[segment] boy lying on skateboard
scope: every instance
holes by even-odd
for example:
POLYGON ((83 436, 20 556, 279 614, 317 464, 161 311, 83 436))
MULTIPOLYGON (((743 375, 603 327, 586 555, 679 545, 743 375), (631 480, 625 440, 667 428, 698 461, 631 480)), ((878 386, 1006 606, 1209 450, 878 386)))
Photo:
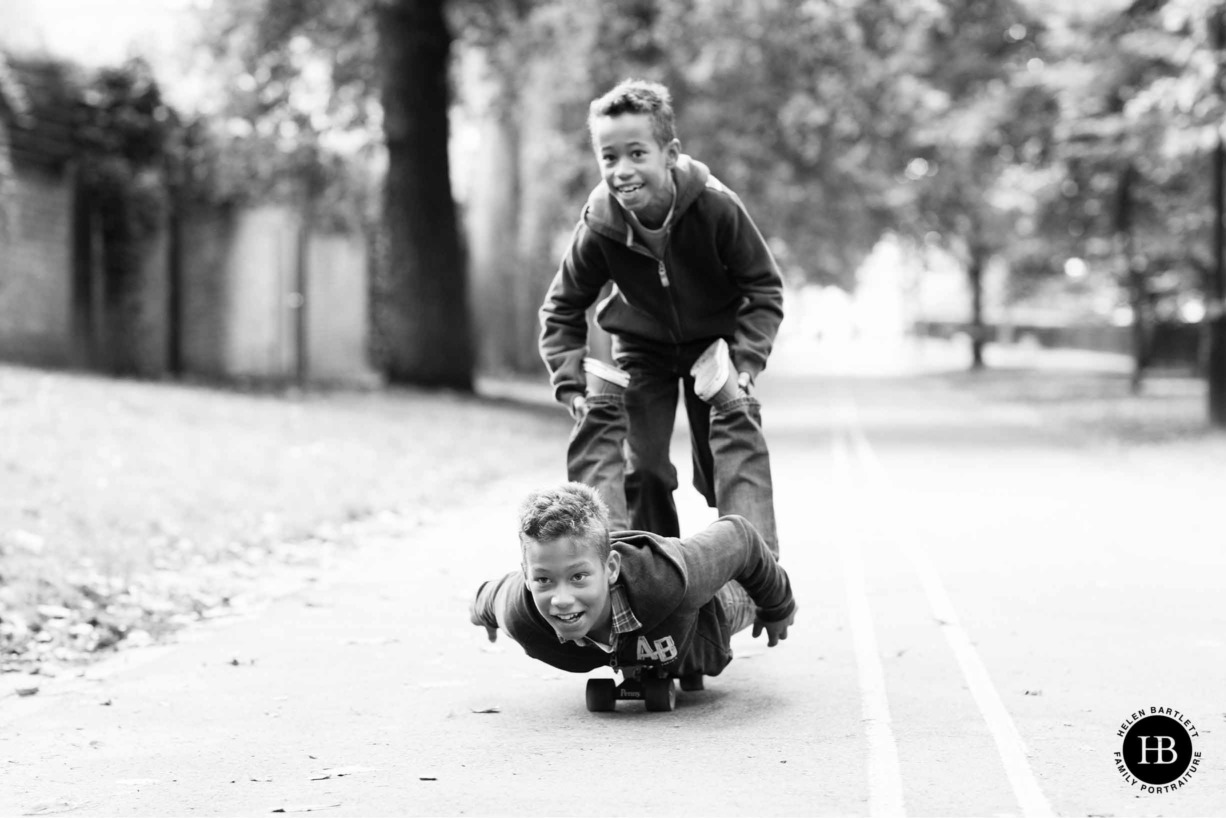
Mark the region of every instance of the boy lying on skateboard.
MULTIPOLYGON (((771 648, 786 637, 796 610, 789 579, 760 533, 745 517, 729 513, 691 537, 672 538, 641 531, 610 531, 608 509, 596 490, 582 483, 574 482, 532 493, 524 502, 520 516, 521 568, 481 585, 470 607, 471 623, 485 627, 492 642, 500 627, 532 657, 564 670, 583 673, 607 664, 626 673, 627 679, 665 679, 670 692, 673 678, 680 678, 684 690, 702 689, 702 675, 718 675, 731 660, 730 636, 752 624, 755 638, 765 631, 771 648)), ((580 418, 572 441, 581 441, 593 472, 620 489, 620 393, 589 395, 593 410, 580 418)), ((726 470, 718 454, 737 438, 761 428, 753 420, 754 399, 744 396, 714 405, 710 431, 718 475, 735 507, 738 481, 754 477, 739 457, 729 456, 726 470)), ((613 709, 605 695, 589 684, 589 709, 613 709)), ((650 709, 671 709, 672 699, 652 701, 652 691, 628 691, 622 697, 647 696, 650 709)))

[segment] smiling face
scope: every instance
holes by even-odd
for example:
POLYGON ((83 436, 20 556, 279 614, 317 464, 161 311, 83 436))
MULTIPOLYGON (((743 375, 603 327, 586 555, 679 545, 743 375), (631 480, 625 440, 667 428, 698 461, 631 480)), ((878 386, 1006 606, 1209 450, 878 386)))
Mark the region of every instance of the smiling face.
POLYGON ((592 122, 593 143, 603 178, 609 189, 626 209, 631 211, 649 227, 662 223, 672 205, 674 188, 671 170, 677 161, 680 150, 679 140, 673 139, 662 146, 653 134, 651 117, 644 113, 623 113, 615 115, 595 117, 592 122))
POLYGON ((607 644, 611 637, 612 611, 610 587, 617 579, 620 568, 620 555, 613 551, 602 561, 594 544, 576 537, 563 536, 543 542, 523 537, 524 571, 527 585, 537 609, 550 624, 561 639, 578 641, 589 635, 607 644))

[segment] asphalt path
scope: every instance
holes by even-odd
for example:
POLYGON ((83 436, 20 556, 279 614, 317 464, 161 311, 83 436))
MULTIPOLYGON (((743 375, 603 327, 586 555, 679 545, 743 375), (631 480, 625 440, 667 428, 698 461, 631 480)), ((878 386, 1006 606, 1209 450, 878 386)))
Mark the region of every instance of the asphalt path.
MULTIPOLYGON (((526 490, 559 477, 538 471, 479 487, 422 520, 389 516, 362 524, 362 546, 249 617, 199 627, 168 646, 129 651, 78 678, 58 680, 33 698, 0 700, 0 814, 145 815, 249 815, 301 811, 331 815, 1226 815, 1226 539, 1205 525, 1226 489, 1224 470, 1194 470, 1160 453, 1096 445, 1044 427, 1031 412, 988 406, 919 376, 810 372, 803 355, 774 367, 761 392, 776 481, 782 555, 801 605, 795 628, 777 649, 740 633, 733 664, 699 693, 681 693, 672 713, 647 713, 641 704, 621 703, 617 713, 591 714, 584 709, 584 679, 532 661, 504 637, 491 646, 466 620, 466 602, 480 581, 515 567, 514 505, 526 490), (1175 792, 1145 794, 1116 770, 1122 722, 1150 707, 1172 707, 1193 720, 1199 769, 1175 792)), ((684 485, 678 497, 688 531, 713 517, 684 485)), ((673 455, 688 478, 685 440, 679 433, 673 455)))

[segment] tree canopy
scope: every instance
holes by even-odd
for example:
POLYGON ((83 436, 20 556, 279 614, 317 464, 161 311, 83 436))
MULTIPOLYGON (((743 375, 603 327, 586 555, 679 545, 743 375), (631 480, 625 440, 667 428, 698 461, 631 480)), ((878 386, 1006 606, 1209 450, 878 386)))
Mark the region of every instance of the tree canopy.
MULTIPOLYGON (((474 176, 474 167, 497 168, 461 198, 474 276, 497 291, 481 309, 529 310, 555 264, 557 239, 568 232, 595 174, 585 127, 587 101, 632 74, 664 81, 673 89, 683 149, 705 162, 746 201, 792 279, 854 286, 856 269, 884 233, 949 249, 968 267, 974 285, 987 258, 1008 261, 1015 295, 1044 279, 1063 276, 1071 258, 1154 299, 1169 291, 1185 302, 1200 296, 1213 269, 1209 164, 1222 112, 1213 0, 1091 0, 1073 5, 1047 0, 814 0, 808 3, 773 0, 440 0, 451 34, 451 117, 496 124, 499 157, 485 144, 453 170, 453 177, 474 176)), ((399 4, 389 0, 215 0, 208 15, 209 58, 218 82, 209 120, 229 159, 234 186, 317 173, 316 188, 332 190, 354 164, 378 163, 387 143, 379 61, 380 13, 399 4)), ((533 320, 476 318, 522 337, 511 365, 530 366, 533 320)))

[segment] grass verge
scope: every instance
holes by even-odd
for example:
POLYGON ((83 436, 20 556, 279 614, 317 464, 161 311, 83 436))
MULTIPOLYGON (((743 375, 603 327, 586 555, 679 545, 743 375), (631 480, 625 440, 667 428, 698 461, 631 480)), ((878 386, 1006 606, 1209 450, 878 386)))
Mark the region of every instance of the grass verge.
POLYGON ((123 644, 146 644, 187 623, 227 613, 243 598, 260 595, 271 574, 288 566, 319 566, 330 550, 348 546, 346 523, 386 513, 421 520, 463 503, 468 488, 524 468, 543 468, 556 461, 568 427, 565 414, 447 393, 403 390, 362 393, 248 393, 193 386, 117 380, 0 365, 0 671, 54 675, 123 644))

